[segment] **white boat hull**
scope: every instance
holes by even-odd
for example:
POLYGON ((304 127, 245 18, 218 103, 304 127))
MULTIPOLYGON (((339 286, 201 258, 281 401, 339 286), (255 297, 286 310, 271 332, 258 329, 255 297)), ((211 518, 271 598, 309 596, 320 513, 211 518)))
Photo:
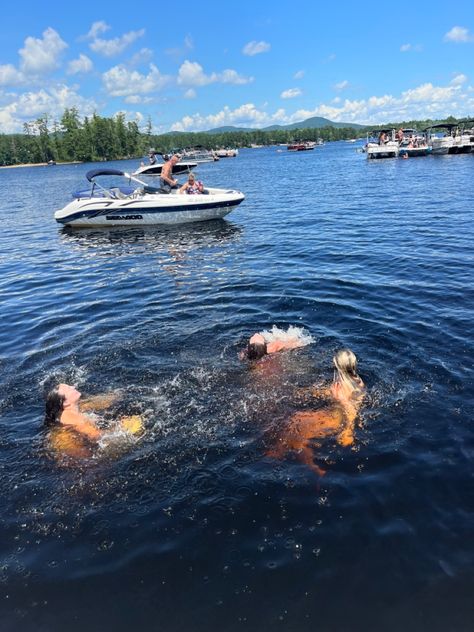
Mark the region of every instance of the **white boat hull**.
POLYGON ((174 193, 170 194, 146 194, 126 197, 122 199, 113 199, 105 197, 97 198, 93 197, 75 199, 65 207, 55 212, 55 220, 62 224, 73 227, 155 225, 161 224, 166 225, 205 221, 224 217, 243 201, 245 196, 239 191, 227 191, 220 189, 209 189, 209 195, 191 195, 174 193))

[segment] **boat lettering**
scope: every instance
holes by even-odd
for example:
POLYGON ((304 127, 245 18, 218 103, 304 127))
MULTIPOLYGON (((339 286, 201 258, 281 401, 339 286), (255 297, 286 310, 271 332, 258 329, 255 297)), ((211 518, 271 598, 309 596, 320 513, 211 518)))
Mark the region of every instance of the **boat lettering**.
POLYGON ((136 214, 138 215, 108 215, 106 216, 106 220, 139 220, 144 219, 142 215, 136 214))

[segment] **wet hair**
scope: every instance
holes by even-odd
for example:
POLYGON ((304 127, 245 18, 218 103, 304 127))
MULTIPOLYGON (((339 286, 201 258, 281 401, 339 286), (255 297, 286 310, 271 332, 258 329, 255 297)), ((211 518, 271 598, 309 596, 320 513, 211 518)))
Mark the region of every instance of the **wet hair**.
POLYGON ((248 343, 247 350, 247 356, 249 360, 257 360, 263 358, 267 353, 267 346, 266 342, 262 343, 248 343))
POLYGON ((354 353, 349 349, 345 348, 345 349, 338 350, 334 356, 333 361, 337 371, 336 381, 348 387, 356 394, 362 393, 364 389, 362 381, 357 371, 357 359, 354 353))
POLYGON ((44 424, 49 427, 60 423, 60 418, 64 408, 65 396, 59 393, 59 387, 55 385, 48 393, 46 397, 45 410, 45 415, 44 424))

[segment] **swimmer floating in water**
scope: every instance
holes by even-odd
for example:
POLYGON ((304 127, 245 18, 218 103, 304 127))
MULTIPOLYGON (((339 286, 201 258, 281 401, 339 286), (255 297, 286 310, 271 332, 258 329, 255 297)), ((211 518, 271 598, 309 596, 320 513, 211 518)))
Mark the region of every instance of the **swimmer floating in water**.
POLYGON ((258 360, 267 355, 286 350, 294 349, 305 346, 314 340, 310 336, 303 334, 303 330, 292 326, 289 326, 287 333, 275 327, 270 332, 256 333, 250 338, 247 347, 246 352, 243 356, 250 360, 258 360))
POLYGON ((312 390, 314 396, 327 398, 331 400, 328 406, 316 411, 302 411, 294 414, 284 434, 280 439, 278 446, 266 455, 281 459, 290 451, 297 451, 299 459, 319 474, 325 474, 313 461, 313 452, 310 445, 311 440, 334 435, 341 446, 351 446, 354 441, 354 427, 358 412, 365 396, 365 386, 357 371, 357 360, 355 355, 350 349, 342 349, 335 354, 333 361, 336 368, 334 379, 330 387, 323 389, 316 388, 312 390))
MULTIPOLYGON (((84 413, 91 411, 97 412, 108 408, 118 399, 118 393, 113 393, 91 397, 80 402, 81 394, 75 387, 67 384, 61 383, 49 392, 46 399, 45 412, 45 425, 52 429, 67 431, 74 431, 78 440, 77 449, 74 449, 74 441, 70 434, 56 433, 54 437, 54 447, 60 449, 64 447, 66 452, 70 452, 77 456, 85 455, 85 446, 81 439, 86 439, 90 442, 98 442, 108 431, 99 429, 95 424, 92 416, 84 413)), ((139 434, 143 428, 141 418, 137 415, 120 418, 119 428, 133 434, 139 434)))

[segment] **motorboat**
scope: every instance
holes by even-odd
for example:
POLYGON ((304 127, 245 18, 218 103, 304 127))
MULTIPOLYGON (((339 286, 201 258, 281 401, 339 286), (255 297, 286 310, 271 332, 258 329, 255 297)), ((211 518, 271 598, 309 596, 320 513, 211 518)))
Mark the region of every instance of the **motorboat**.
POLYGON ((238 149, 229 149, 221 148, 223 149, 218 149, 214 151, 214 153, 219 159, 223 158, 232 157, 236 157, 238 154, 238 149))
POLYGON ((308 141, 297 142, 299 141, 295 142, 294 142, 287 145, 287 150, 290 151, 304 151, 313 150, 316 146, 316 142, 308 141))
POLYGON ((159 224, 177 224, 222 218, 227 215, 244 200, 245 196, 241 191, 206 187, 205 194, 190 195, 186 194, 179 194, 177 189, 169 193, 160 188, 149 186, 138 178, 125 172, 113 169, 97 169, 87 172, 86 177, 91 184, 89 189, 73 193, 73 200, 53 215, 58 223, 73 227, 150 225, 159 224), (120 186, 102 186, 96 179, 103 176, 121 178, 120 186))
POLYGON ((367 155, 367 159, 372 159, 391 158, 398 157, 399 153, 399 144, 395 139, 395 129, 388 129, 384 130, 376 130, 367 135, 367 142, 365 149, 367 155), (378 136, 378 142, 372 140, 378 136))
POLYGON ((403 136, 399 143, 399 157, 402 158, 427 156, 432 152, 432 147, 428 142, 426 135, 417 131, 416 129, 411 128, 402 129, 403 136))
POLYGON ((432 153, 436 155, 456 154, 465 153, 471 153, 474 149, 474 141, 469 130, 462 130, 459 123, 445 123, 430 126, 424 130, 432 147, 432 153), (437 132, 442 132, 441 136, 437 136, 437 132))
MULTIPOLYGON (((160 176, 163 167, 165 163, 164 162, 156 163, 145 165, 147 164, 143 164, 132 174, 135 176, 160 176)), ((188 161, 180 161, 174 165, 172 169, 172 175, 176 176, 181 174, 188 173, 197 167, 197 163, 188 161)))
POLYGON ((211 150, 209 150, 202 146, 198 146, 200 145, 190 148, 186 148, 180 149, 177 153, 181 154, 181 160, 187 161, 191 161, 197 163, 202 163, 218 161, 219 157, 211 150))
MULTIPOLYGON (((135 176, 160 176, 165 162, 158 162, 157 155, 163 158, 163 154, 155 149, 150 148, 148 155, 148 164, 142 162, 140 166, 133 174, 135 176)), ((192 171, 197 165, 198 163, 187 160, 182 160, 180 159, 178 163, 172 166, 172 175, 178 175, 192 171)), ((169 159, 167 155, 166 160, 169 159)))

